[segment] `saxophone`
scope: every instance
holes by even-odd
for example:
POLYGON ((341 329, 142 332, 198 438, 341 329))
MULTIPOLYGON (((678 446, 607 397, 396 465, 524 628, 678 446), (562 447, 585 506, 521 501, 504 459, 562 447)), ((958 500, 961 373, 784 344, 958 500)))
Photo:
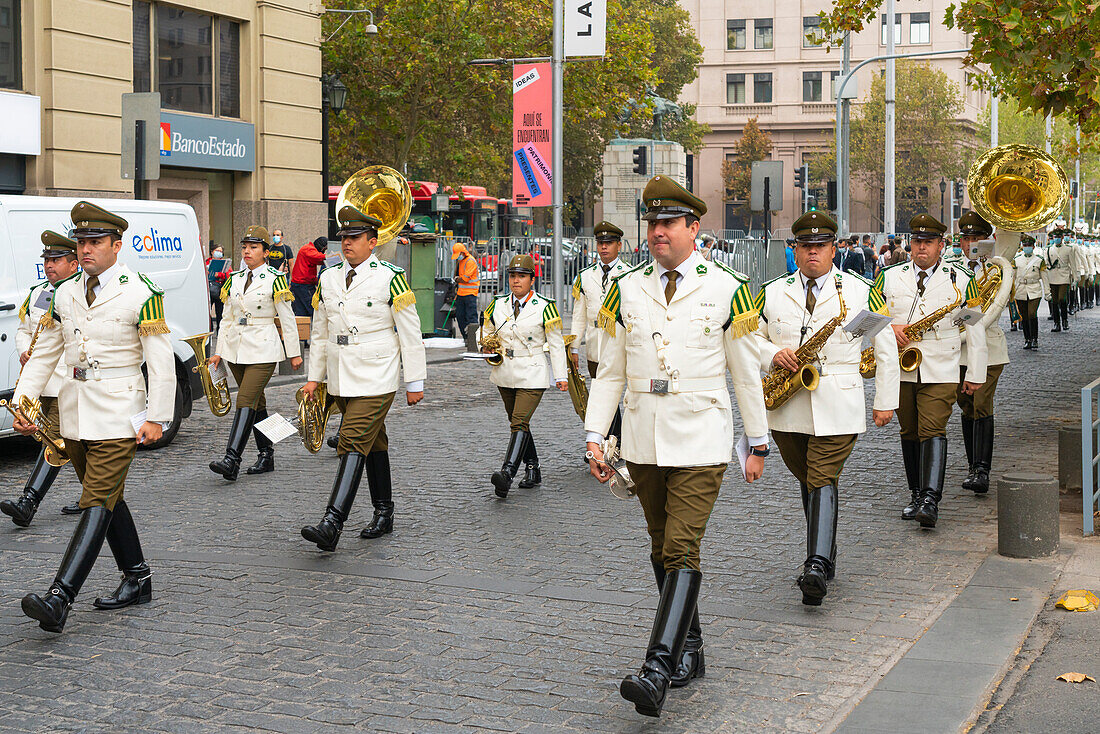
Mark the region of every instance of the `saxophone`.
MULTIPOLYGON (((919 342, 924 334, 931 329, 937 323, 962 304, 962 293, 956 285, 956 272, 951 268, 950 273, 951 283, 955 293, 955 299, 952 303, 940 308, 916 322, 904 326, 903 332, 910 342, 919 342)), ((915 371, 922 362, 922 354, 917 347, 909 346, 899 353, 899 359, 901 370, 908 373, 915 371)), ((866 379, 874 377, 876 372, 876 364, 873 345, 862 352, 859 370, 862 377, 866 379)))
POLYGON ((765 406, 769 410, 774 410, 780 407, 793 397, 798 391, 804 388, 810 391, 816 389, 821 376, 812 363, 831 335, 845 320, 847 313, 846 305, 843 297, 841 276, 837 273, 835 280, 840 310, 838 315, 831 319, 796 350, 795 354, 800 368, 794 372, 782 367, 774 366, 762 380, 765 406))

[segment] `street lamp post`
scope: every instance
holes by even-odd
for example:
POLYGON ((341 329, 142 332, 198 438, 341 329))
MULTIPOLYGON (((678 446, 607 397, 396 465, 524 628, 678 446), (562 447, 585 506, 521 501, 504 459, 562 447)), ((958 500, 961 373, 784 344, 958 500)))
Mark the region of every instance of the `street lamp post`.
POLYGON ((337 115, 344 109, 347 97, 348 89, 340 80, 338 74, 322 75, 321 81, 322 85, 322 199, 327 208, 329 199, 329 147, 328 114, 330 110, 337 115))
POLYGON ((945 179, 941 177, 941 181, 939 185, 939 188, 941 192, 941 219, 944 215, 945 211, 945 203, 944 199, 947 186, 945 179))

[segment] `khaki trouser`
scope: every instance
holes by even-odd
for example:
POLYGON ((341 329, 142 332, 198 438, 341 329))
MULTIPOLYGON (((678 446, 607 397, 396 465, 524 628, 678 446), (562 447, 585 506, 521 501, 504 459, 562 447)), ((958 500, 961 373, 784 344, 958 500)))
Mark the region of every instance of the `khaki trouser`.
POLYGON ((668 571, 688 568, 700 571, 700 547, 711 512, 718 496, 726 464, 694 467, 663 467, 627 462, 629 473, 636 486, 637 495, 643 509, 652 543, 651 558, 654 564, 662 565, 668 571))
POLYGON ((900 386, 899 406, 897 412, 902 440, 922 441, 935 437, 946 437, 946 428, 956 397, 956 385, 951 383, 924 383, 902 382, 900 386))
POLYGON ((544 393, 544 389, 511 388, 498 387, 510 421, 510 432, 525 431, 530 432, 530 421, 544 393))
POLYGON ((236 409, 250 408, 260 411, 266 410, 266 397, 264 393, 264 389, 275 371, 276 363, 245 364, 231 363, 227 361, 226 363, 238 386, 236 409))
POLYGON ((994 415, 994 400, 996 387, 1004 365, 988 365, 986 380, 973 395, 968 395, 962 392, 962 383, 965 379, 966 367, 960 367, 960 382, 957 388, 957 403, 965 417, 973 419, 984 418, 994 415))
POLYGON ((853 450, 857 436, 853 434, 825 436, 816 436, 802 433, 784 432, 772 430, 772 435, 785 464, 798 481, 811 491, 830 484, 837 485, 845 462, 853 450))
POLYGON ((596 376, 598 368, 598 362, 587 360, 587 365, 590 376, 593 380, 596 376))
POLYGON ((374 451, 388 451, 388 438, 385 428, 384 421, 395 397, 395 392, 383 395, 364 397, 334 397, 334 403, 339 411, 343 412, 343 419, 339 430, 337 450, 338 455, 342 456, 350 452, 360 453, 365 456, 374 451))
POLYGON ((1059 304, 1067 300, 1070 286, 1069 284, 1050 284, 1050 290, 1053 304, 1059 304))
POLYGON ((1027 300, 1016 300, 1017 310, 1019 311, 1021 318, 1034 318, 1037 316, 1039 304, 1041 299, 1029 299, 1027 300))
POLYGON ((47 422, 54 431, 59 434, 59 418, 58 397, 53 397, 41 396, 39 400, 42 408, 42 412, 47 422))
POLYGON ((102 506, 113 511, 115 505, 123 496, 124 484, 138 445, 134 437, 120 439, 96 440, 65 439, 66 451, 83 488, 78 507, 84 509, 95 506, 102 506))

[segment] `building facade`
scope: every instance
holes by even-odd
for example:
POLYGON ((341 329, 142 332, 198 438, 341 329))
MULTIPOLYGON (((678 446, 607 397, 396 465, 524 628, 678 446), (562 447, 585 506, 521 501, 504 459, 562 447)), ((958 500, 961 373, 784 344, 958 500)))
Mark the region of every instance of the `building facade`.
POLYGON ((184 0, 172 3, 142 0, 0 0, 0 121, 0 193, 56 196, 133 197, 136 184, 123 174, 123 95, 132 92, 160 93, 160 128, 146 131, 160 139, 160 177, 137 187, 144 198, 184 202, 196 208, 204 246, 214 241, 232 248, 248 225, 257 222, 283 230, 288 242, 298 243, 325 233, 326 205, 322 200, 320 7, 305 0, 184 0))
MULTIPOLYGON (((708 202, 709 211, 703 222, 703 230, 746 229, 746 222, 735 214, 735 206, 723 203, 722 163, 734 159, 734 146, 749 118, 756 118, 761 129, 770 134, 773 144, 772 159, 783 162, 783 208, 773 220, 773 231, 786 229, 803 211, 802 191, 794 186, 794 170, 816 154, 827 153, 835 132, 835 78, 840 74, 842 50, 815 46, 805 39, 806 33, 817 28, 817 13, 832 6, 827 0, 680 0, 689 13, 705 54, 697 80, 683 90, 680 100, 697 105, 696 119, 712 128, 694 164, 695 192, 708 202)), ((895 53, 968 48, 970 40, 959 29, 949 29, 941 23, 949 0, 896 0, 895 53)), ((962 53, 929 58, 927 63, 945 72, 963 93, 964 108, 959 118, 961 123, 975 128, 988 97, 969 84, 962 53)), ((881 191, 865 191, 856 186, 852 193, 850 229, 854 232, 880 232, 881 191)), ((852 37, 851 65, 887 53, 886 19, 882 15, 880 22, 852 37)), ((873 75, 882 73, 884 62, 874 62, 863 68, 856 76, 861 99, 869 92, 873 75)), ((825 189, 820 189, 818 208, 825 209, 825 189)), ((753 227, 762 227, 762 216, 757 214, 753 227)))

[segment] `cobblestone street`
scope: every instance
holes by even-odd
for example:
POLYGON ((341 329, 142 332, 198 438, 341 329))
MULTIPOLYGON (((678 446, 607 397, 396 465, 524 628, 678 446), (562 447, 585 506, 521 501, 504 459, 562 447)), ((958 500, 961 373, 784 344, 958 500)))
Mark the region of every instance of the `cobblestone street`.
MULTIPOLYGON (((831 729, 954 598, 996 545, 996 490, 981 498, 958 488, 966 470, 957 410, 951 424, 947 489, 938 528, 922 532, 898 515, 907 497, 896 422, 861 437, 842 477, 838 575, 822 608, 803 607, 794 582, 804 554, 804 524, 797 486, 774 451, 761 481, 749 486, 730 470, 703 545, 704 582, 701 603, 708 676, 672 693, 659 720, 641 718, 618 694, 618 682, 640 665, 657 597, 648 560, 649 543, 638 503, 616 500, 582 465, 582 429, 566 394, 547 392, 534 420, 545 483, 497 500, 487 478, 500 465, 508 434, 502 406, 482 363, 430 364, 424 403, 410 409, 399 395, 388 420, 396 509, 394 534, 372 541, 357 536, 372 515, 365 481, 337 553, 325 555, 300 537, 299 528, 321 518, 338 460, 328 447, 314 457, 293 437, 276 446, 277 473, 224 482, 205 466, 221 454, 230 419, 214 419, 201 402, 168 449, 138 454, 125 491, 154 571, 154 602, 115 613, 93 610, 91 599, 116 587, 117 573, 106 546, 61 635, 45 633, 19 611, 22 594, 46 591, 75 522, 57 511, 80 491, 71 469, 65 469, 30 529, 0 522, 0 730, 18 732, 328 732, 338 728, 391 732, 507 731, 813 732, 831 729)), ((1049 334, 1049 322, 1040 319, 1040 353, 1022 351, 1020 333, 1008 333, 1012 361, 999 383, 994 477, 1015 466, 1057 474, 1057 427, 1079 421, 1079 387, 1094 379, 1100 309, 1080 313, 1068 334, 1049 334)), ((34 443, 0 441, 0 477, 6 497, 19 493, 34 458, 34 443)), ((269 408, 290 417, 298 381, 268 390, 269 408)))

